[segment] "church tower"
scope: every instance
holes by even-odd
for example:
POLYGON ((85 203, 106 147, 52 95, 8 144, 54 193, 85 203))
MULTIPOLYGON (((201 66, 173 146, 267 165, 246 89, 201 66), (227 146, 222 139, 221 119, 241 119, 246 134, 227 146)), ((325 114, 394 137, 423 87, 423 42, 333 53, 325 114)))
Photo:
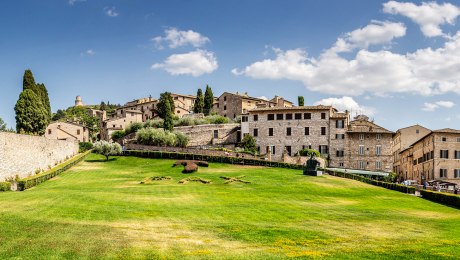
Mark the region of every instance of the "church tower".
POLYGON ((77 96, 75 102, 75 107, 82 106, 83 106, 83 102, 81 96, 77 96))

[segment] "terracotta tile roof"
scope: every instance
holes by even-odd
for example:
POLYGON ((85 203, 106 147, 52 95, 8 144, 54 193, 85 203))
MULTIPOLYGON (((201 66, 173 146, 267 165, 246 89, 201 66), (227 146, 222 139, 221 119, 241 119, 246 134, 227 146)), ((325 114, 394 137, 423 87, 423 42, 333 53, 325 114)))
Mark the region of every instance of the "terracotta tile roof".
POLYGON ((350 133, 387 133, 392 134, 393 132, 386 129, 372 122, 364 120, 352 120, 349 125, 347 132, 350 133))
POLYGON ((431 132, 438 133, 455 133, 460 134, 460 130, 453 129, 449 128, 444 128, 442 129, 434 130, 431 132))

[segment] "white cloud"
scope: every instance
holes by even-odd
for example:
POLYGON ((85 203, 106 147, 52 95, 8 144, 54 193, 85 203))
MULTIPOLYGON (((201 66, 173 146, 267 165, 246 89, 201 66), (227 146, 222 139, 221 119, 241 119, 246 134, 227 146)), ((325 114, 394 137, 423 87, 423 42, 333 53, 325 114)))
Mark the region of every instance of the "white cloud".
POLYGON ((423 2, 420 6, 413 3, 390 1, 383 4, 383 12, 391 14, 399 14, 407 17, 419 25, 422 32, 425 36, 430 37, 441 36, 444 34, 439 26, 446 24, 454 24, 456 17, 460 15, 460 9, 456 6, 449 3, 438 4, 435 2, 428 2, 430 3, 423 2))
POLYGON ((85 51, 80 53, 81 56, 92 56, 96 54, 96 52, 94 50, 90 49, 89 49, 85 51))
POLYGON ((372 23, 362 28, 357 29, 351 32, 345 34, 345 36, 338 39, 334 46, 331 49, 331 51, 336 52, 345 52, 350 51, 356 48, 367 48, 371 45, 386 44, 390 43, 394 38, 398 38, 404 36, 406 33, 406 27, 403 23, 373 21, 372 23))
POLYGON ((206 37, 199 33, 191 30, 185 31, 180 31, 175 28, 165 29, 165 37, 159 36, 152 39, 156 45, 159 49, 163 49, 162 43, 166 42, 170 48, 174 49, 175 48, 187 45, 191 45, 194 47, 200 47, 204 45, 211 40, 207 37, 206 37))
POLYGON ((119 16, 119 14, 116 9, 115 7, 105 7, 104 10, 105 14, 110 17, 115 17, 119 16))
POLYGON ((255 62, 242 69, 232 69, 234 75, 243 75, 257 79, 286 79, 300 81, 310 90, 329 94, 354 96, 369 93, 375 95, 385 95, 391 93, 407 93, 425 95, 441 94, 451 92, 460 94, 460 31, 454 36, 448 39, 441 48, 434 49, 430 48, 420 49, 412 53, 400 54, 385 50, 371 51, 363 49, 357 51, 354 57, 347 59, 332 51, 327 50, 317 58, 309 57, 306 51, 300 49, 286 50, 274 49, 275 58, 255 62))
POLYGON ((69 5, 73 5, 78 2, 86 2, 86 0, 69 0, 68 3, 69 5))
POLYGON ((181 54, 174 54, 170 56, 162 63, 157 63, 152 65, 152 69, 163 69, 172 75, 191 75, 195 77, 199 76, 203 74, 212 72, 218 68, 218 63, 216 58, 213 52, 198 49, 198 50, 187 53, 181 54))
POLYGON ((351 114, 364 114, 369 116, 373 116, 375 114, 375 110, 374 108, 362 106, 357 103, 352 97, 344 96, 340 98, 326 98, 318 101, 313 104, 316 105, 325 105, 332 106, 337 109, 337 110, 342 111, 348 110, 351 114))
POLYGON ((451 108, 456 105, 455 104, 455 103, 451 101, 436 101, 438 102, 430 103, 424 103, 424 105, 422 109, 424 111, 434 111, 439 108, 451 108))

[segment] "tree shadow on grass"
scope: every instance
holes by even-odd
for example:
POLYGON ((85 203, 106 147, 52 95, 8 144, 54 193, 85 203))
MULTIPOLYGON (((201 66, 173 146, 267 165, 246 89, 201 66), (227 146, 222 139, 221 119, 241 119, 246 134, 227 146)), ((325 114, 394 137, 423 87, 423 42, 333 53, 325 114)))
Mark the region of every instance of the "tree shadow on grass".
POLYGON ((115 161, 119 158, 109 158, 109 160, 104 159, 106 158, 102 158, 100 159, 89 159, 84 161, 87 162, 91 163, 98 162, 108 162, 115 161))

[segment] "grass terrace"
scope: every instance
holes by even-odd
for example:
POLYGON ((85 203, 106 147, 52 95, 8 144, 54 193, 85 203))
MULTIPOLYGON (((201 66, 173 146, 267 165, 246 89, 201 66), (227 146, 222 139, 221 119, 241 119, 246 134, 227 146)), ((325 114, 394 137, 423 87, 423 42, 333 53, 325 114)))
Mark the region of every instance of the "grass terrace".
POLYGON ((173 160, 147 159, 132 157, 118 157, 106 162, 104 157, 92 153, 85 161, 55 178, 23 192, 0 192, 0 258, 162 258, 169 259, 178 258, 245 259, 249 258, 278 259, 291 257, 314 258, 364 258, 443 259, 460 258, 460 210, 448 207, 412 196, 351 180, 327 176, 315 177, 305 176, 298 170, 210 163, 209 168, 200 167, 198 172, 188 175, 182 173, 182 166, 173 168, 173 160), (206 181, 190 181, 179 182, 189 176, 206 181), (245 181, 232 181, 225 183, 228 179, 245 181))

